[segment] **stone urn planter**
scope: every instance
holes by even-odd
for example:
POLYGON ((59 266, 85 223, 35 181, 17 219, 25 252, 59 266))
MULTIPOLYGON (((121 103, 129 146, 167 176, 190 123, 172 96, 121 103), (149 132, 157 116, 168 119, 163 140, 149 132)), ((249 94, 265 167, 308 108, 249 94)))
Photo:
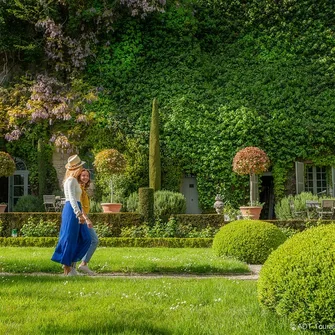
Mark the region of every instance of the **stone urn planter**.
POLYGON ((101 203, 101 207, 102 207, 104 213, 120 212, 122 205, 121 203, 101 203))
POLYGON ((217 194, 215 198, 215 202, 213 207, 214 207, 217 213, 218 214, 222 214, 224 209, 224 204, 222 195, 218 194, 217 194))
POLYGON ((247 218, 255 220, 257 220, 259 219, 262 208, 262 206, 241 206, 240 209, 241 213, 243 217, 243 218, 247 218))
POLYGON ((260 214, 263 206, 258 206, 258 194, 257 185, 255 188, 255 175, 260 174, 266 171, 270 165, 270 161, 267 155, 264 151, 257 147, 247 147, 237 152, 233 160, 233 171, 240 175, 244 175, 249 174, 250 178, 250 206, 241 206, 240 210, 244 218, 246 217, 252 219, 259 219, 260 214))
POLYGON ((6 209, 7 205, 8 204, 0 204, 0 213, 4 213, 6 209))

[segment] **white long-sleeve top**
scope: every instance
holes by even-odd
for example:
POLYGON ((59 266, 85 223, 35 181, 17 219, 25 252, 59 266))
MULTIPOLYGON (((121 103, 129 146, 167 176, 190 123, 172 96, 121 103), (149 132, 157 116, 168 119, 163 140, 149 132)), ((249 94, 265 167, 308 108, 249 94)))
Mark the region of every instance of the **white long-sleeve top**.
POLYGON ((64 192, 66 200, 67 201, 69 201, 77 217, 80 214, 81 212, 77 202, 80 201, 82 191, 80 186, 76 178, 72 177, 68 177, 64 183, 64 192))

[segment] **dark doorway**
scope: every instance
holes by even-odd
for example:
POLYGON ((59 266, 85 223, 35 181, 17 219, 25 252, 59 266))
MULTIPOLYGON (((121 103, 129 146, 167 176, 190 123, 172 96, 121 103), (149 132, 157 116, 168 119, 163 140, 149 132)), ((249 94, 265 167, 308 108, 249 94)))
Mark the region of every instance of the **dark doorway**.
POLYGON ((261 186, 262 184, 261 191, 259 197, 261 203, 265 203, 264 204, 261 214, 260 219, 267 220, 271 220, 275 219, 274 206, 274 189, 273 176, 271 175, 265 175, 261 176, 261 186))
MULTIPOLYGON (((5 177, 1 177, 0 180, 0 203, 8 203, 8 184, 9 178, 5 177)), ((8 207, 7 205, 6 212, 8 207)))

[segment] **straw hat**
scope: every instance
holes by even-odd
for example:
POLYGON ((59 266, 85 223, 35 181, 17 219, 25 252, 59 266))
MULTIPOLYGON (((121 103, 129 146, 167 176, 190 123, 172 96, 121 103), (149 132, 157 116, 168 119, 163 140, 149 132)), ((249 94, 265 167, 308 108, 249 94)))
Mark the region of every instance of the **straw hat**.
POLYGON ((73 155, 68 158, 68 162, 65 166, 66 169, 71 170, 75 170, 85 164, 85 161, 81 161, 80 157, 77 155, 73 155))

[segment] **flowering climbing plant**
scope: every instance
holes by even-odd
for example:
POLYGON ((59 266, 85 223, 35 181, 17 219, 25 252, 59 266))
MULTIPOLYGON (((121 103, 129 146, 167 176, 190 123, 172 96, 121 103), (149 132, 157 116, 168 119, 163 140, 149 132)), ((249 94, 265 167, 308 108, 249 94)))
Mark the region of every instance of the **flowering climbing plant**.
POLYGON ((0 151, 0 177, 8 177, 14 174, 15 170, 15 163, 13 159, 8 153, 0 151))
POLYGON ((270 161, 267 155, 264 151, 257 147, 247 147, 237 152, 233 160, 233 171, 237 173, 242 175, 247 174, 259 174, 263 172, 267 171, 270 165, 270 161))
POLYGON ((97 99, 102 87, 90 87, 83 75, 89 60, 95 59, 101 46, 105 41, 107 33, 113 34, 115 28, 125 15, 138 16, 142 18, 153 12, 164 12, 166 5, 166 0, 139 0, 93 1, 59 0, 55 1, 2 1, 1 24, 4 32, 17 29, 11 27, 12 23, 21 30, 27 30, 27 34, 20 34, 16 37, 8 40, 4 33, 4 42, 0 45, 4 46, 4 82, 6 82, 8 55, 17 60, 17 64, 13 64, 13 68, 21 68, 26 73, 23 77, 15 79, 15 84, 0 88, 0 131, 7 141, 15 141, 30 133, 47 138, 62 152, 74 152, 81 142, 88 126, 97 121, 90 105, 97 99), (26 66, 24 62, 34 63, 30 58, 29 54, 34 55, 32 59, 44 59, 36 66, 26 66), (22 36, 28 40, 21 40, 22 36))
POLYGON ((68 86, 52 77, 44 75, 39 75, 33 83, 25 84, 19 84, 7 91, 4 89, 0 90, 1 95, 0 100, 0 109, 4 110, 7 114, 7 119, 3 128, 7 131, 4 138, 8 141, 13 141, 17 140, 24 134, 30 131, 34 131, 36 125, 39 126, 43 125, 50 137, 49 139, 60 151, 69 152, 74 152, 70 143, 77 134, 82 134, 89 124, 92 123, 94 116, 89 107, 98 97, 97 93, 95 89, 89 89, 87 85, 80 80, 73 80, 68 86), (71 131, 65 131, 68 127, 71 131))

